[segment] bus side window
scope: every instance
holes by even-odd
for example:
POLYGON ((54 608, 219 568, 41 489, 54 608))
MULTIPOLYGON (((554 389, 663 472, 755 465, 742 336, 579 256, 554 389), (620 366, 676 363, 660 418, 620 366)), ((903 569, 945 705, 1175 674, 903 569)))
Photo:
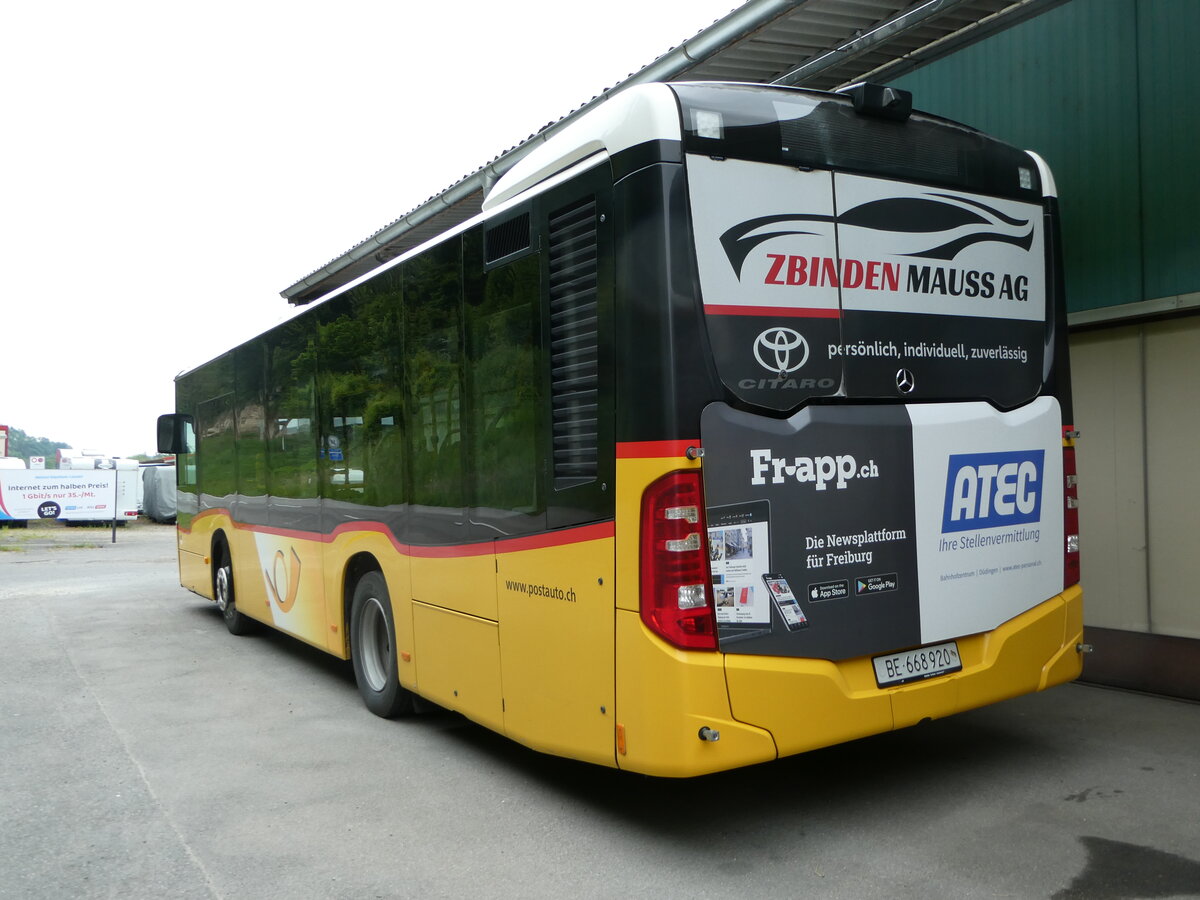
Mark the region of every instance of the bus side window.
POLYGON ((321 422, 322 493, 326 497, 353 503, 380 506, 402 503, 405 497, 402 444, 400 437, 401 409, 398 364, 399 356, 398 313, 401 300, 401 275, 397 272, 357 289, 325 306, 319 325, 319 362, 318 387, 321 422))
POLYGON ((198 452, 203 458, 204 479, 199 488, 213 500, 221 500, 236 494, 236 466, 234 424, 234 395, 230 392, 202 402, 198 406, 198 427, 199 431, 198 452))
POLYGON ((316 434, 314 429, 315 407, 313 379, 316 365, 315 336, 310 321, 299 319, 283 324, 268 336, 266 424, 269 452, 268 484, 270 496, 293 499, 308 499, 317 497, 317 467, 316 434))
MULTIPOLYGON (((540 260, 536 255, 527 255, 487 271, 481 279, 469 280, 465 306, 468 362, 469 455, 475 475, 471 515, 509 532, 544 528, 545 502, 540 488, 543 405, 541 378, 540 330, 538 321, 540 260)), ((469 267, 476 248, 469 243, 466 256, 469 267)))
MULTIPOLYGON (((236 426, 237 492, 241 498, 263 498, 267 493, 267 458, 265 413, 263 403, 263 343, 259 338, 236 349, 234 354, 236 373, 236 426)), ((265 509, 260 504, 254 511, 260 518, 265 509)), ((239 511, 239 518, 245 520, 248 510, 239 511)))
POLYGON ((422 506, 445 509, 464 508, 464 470, 462 462, 461 423, 462 330, 461 325, 461 241, 450 240, 405 263, 404 274, 406 379, 410 404, 407 418, 412 470, 412 503, 422 506))

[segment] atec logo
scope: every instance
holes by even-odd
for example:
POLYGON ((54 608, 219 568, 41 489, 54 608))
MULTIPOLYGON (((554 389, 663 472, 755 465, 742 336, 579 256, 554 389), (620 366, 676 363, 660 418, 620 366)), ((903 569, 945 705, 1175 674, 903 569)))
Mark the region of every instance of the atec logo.
POLYGON ((976 529, 1001 527, 1039 521, 1043 481, 1045 450, 1032 450, 951 455, 949 459, 942 529, 943 533, 976 529))
POLYGON ((808 344, 803 336, 795 330, 780 326, 775 326, 764 331, 757 336, 753 349, 755 358, 766 370, 782 376, 800 369, 807 361, 809 354, 808 344))

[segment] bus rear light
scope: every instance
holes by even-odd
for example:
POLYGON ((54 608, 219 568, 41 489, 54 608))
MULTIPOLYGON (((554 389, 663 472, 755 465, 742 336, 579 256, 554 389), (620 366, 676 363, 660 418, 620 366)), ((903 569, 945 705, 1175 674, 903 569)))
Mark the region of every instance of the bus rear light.
POLYGON ((678 608, 682 610, 703 608, 707 603, 707 596, 706 585, 702 584, 682 585, 677 588, 678 608))
POLYGON ((699 511, 697 507, 693 506, 681 506, 677 507, 670 507, 664 510, 665 517, 669 520, 683 520, 689 523, 695 524, 699 522, 699 511))
POLYGON ((1078 482, 1074 441, 1080 433, 1071 426, 1065 426, 1063 430, 1064 513, 1064 588, 1077 584, 1081 576, 1080 558, 1078 497, 1078 482))
POLYGON ((698 532, 693 532, 684 539, 680 540, 667 540, 665 543, 665 549, 669 552, 684 552, 693 551, 701 549, 701 539, 698 532))
POLYGON ((640 611, 643 622, 656 634, 673 645, 686 649, 717 650, 715 611, 708 559, 702 483, 700 471, 679 471, 663 476, 648 487, 643 495, 641 512, 640 611))

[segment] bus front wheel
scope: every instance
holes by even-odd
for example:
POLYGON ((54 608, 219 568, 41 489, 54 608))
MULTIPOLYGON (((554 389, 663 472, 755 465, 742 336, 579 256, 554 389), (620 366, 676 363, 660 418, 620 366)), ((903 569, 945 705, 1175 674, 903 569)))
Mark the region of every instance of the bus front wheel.
POLYGON ((368 572, 361 577, 355 587, 351 603, 350 628, 350 645, 352 661, 357 686, 367 708, 378 716, 392 718, 413 712, 413 695, 398 682, 394 621, 386 582, 380 572, 368 572))
POLYGON ((241 636, 251 633, 254 629, 254 621, 239 612, 236 605, 231 559, 228 548, 221 548, 219 561, 214 577, 214 598, 230 633, 241 636))

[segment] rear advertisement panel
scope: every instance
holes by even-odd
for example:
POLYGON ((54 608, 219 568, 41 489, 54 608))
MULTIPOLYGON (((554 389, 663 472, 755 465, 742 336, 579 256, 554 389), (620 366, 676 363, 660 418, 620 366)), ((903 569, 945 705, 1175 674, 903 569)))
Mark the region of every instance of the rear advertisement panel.
POLYGON ((812 406, 785 420, 760 416, 717 403, 708 406, 702 420, 710 549, 721 647, 728 652, 841 659, 887 652, 986 631, 1055 595, 1063 587, 1061 417, 1056 399, 1041 398, 1015 413, 1000 413, 986 403, 867 406, 812 406))
POLYGON ((687 160, 699 274, 707 323, 722 380, 736 395, 759 406, 783 411, 818 396, 990 399, 1008 409, 1036 397, 1042 383, 1047 304, 1043 212, 1038 204, 858 175, 692 155, 687 160))
POLYGON ((722 380, 741 397, 772 409, 788 409, 808 397, 833 395, 842 385, 841 359, 825 350, 841 342, 839 283, 836 270, 836 239, 832 173, 737 161, 688 156, 689 185, 700 282, 709 333, 722 380))

